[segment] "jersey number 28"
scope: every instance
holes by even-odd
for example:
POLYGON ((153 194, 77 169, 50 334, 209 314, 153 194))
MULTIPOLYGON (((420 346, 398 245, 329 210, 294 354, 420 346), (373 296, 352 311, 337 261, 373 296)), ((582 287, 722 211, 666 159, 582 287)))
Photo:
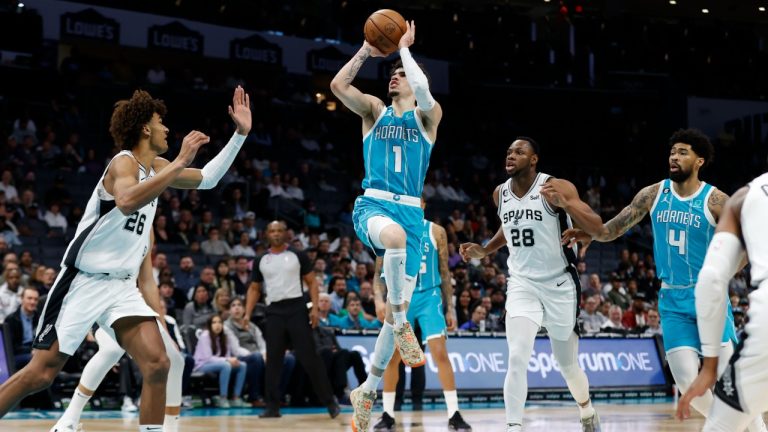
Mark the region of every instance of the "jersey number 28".
POLYGON ((535 243, 534 238, 534 231, 531 229, 526 229, 520 230, 516 229, 512 229, 510 232, 511 241, 513 246, 517 247, 521 246, 534 246, 535 243))
POLYGON ((129 216, 123 228, 129 231, 134 232, 140 236, 143 232, 145 224, 144 223, 146 219, 146 215, 138 212, 135 212, 129 216))

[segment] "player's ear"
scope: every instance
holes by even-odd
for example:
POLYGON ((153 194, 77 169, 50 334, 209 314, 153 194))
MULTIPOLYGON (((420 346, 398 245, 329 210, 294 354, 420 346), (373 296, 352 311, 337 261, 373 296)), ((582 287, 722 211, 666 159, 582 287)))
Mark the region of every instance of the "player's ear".
POLYGON ((147 123, 143 125, 142 129, 142 133, 146 136, 148 137, 151 136, 151 130, 149 126, 149 123, 147 123))
POLYGON ((536 164, 538 163, 538 156, 537 154, 533 154, 531 157, 531 164, 535 165, 536 164))

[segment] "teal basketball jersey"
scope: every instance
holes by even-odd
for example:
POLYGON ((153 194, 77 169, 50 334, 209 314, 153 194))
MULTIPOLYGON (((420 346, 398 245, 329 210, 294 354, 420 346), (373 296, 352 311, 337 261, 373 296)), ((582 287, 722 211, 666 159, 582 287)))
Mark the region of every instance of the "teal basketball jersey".
POLYGON ((422 257, 419 274, 415 291, 424 291, 436 287, 440 287, 442 281, 439 268, 439 256, 436 241, 432 232, 432 223, 424 219, 424 229, 422 237, 422 257))
POLYGON ((716 222, 708 207, 709 196, 714 190, 713 186, 703 182, 697 192, 688 197, 680 197, 673 189, 671 180, 667 179, 662 182, 650 213, 653 228, 654 244, 654 255, 656 263, 657 275, 663 283, 663 287, 674 288, 689 288, 695 286, 699 272, 703 263, 709 243, 714 235, 716 222))
POLYGON ((403 113, 402 117, 395 116, 393 107, 389 106, 381 113, 373 127, 363 138, 363 152, 365 168, 365 177, 362 183, 362 189, 377 189, 400 195, 416 197, 421 197, 432 149, 432 145, 419 118, 414 110, 403 113))

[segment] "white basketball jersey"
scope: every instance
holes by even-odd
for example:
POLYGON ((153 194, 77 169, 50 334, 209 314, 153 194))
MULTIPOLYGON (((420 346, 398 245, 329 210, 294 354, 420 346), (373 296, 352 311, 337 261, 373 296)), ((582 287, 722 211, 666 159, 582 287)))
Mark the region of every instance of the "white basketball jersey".
MULTIPOLYGON (((65 252, 62 265, 76 268, 84 272, 98 274, 103 273, 118 277, 137 276, 141 263, 149 249, 150 237, 156 210, 157 198, 127 217, 116 207, 114 197, 105 190, 103 180, 108 169, 108 165, 98 183, 86 207, 82 219, 78 225, 75 236, 65 252)), ((138 177, 140 183, 154 176, 155 172, 151 167, 148 174, 140 163, 138 177)), ((124 150, 117 154, 110 163, 119 157, 125 156, 134 157, 130 151, 124 150)))
POLYGON ((757 286, 768 279, 768 233, 768 227, 766 223, 768 219, 768 172, 749 182, 749 189, 742 205, 741 214, 741 223, 743 236, 751 268, 751 282, 753 286, 757 286))
POLYGON ((500 187, 498 214, 501 220, 504 234, 510 254, 507 262, 510 274, 535 280, 543 280, 556 277, 566 272, 568 267, 575 263, 576 255, 576 248, 566 248, 561 245, 561 233, 572 226, 570 217, 561 209, 551 207, 540 193, 540 189, 551 176, 539 172, 528 192, 523 197, 518 197, 513 193, 510 179, 500 187))

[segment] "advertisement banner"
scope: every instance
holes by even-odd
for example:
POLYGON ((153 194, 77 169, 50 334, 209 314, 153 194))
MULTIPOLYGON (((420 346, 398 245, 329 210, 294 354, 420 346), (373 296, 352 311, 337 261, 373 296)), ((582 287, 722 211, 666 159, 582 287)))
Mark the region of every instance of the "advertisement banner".
POLYGON ((185 52, 190 54, 199 55, 203 55, 203 36, 198 32, 194 31, 187 27, 179 21, 174 21, 165 25, 150 26, 148 32, 148 47, 174 51, 185 52))
POLYGON ((275 66, 282 66, 282 50, 279 45, 271 43, 259 35, 255 34, 245 38, 239 38, 233 39, 230 43, 230 59, 275 66))
POLYGON ((307 69, 313 72, 319 72, 335 74, 349 61, 350 56, 341 52, 340 50, 332 46, 328 46, 324 48, 308 51, 306 56, 307 60, 307 69))
POLYGON ((60 21, 60 34, 62 39, 77 38, 96 40, 115 44, 119 43, 120 37, 120 25, 116 20, 107 17, 92 8, 89 8, 78 12, 65 13, 61 15, 60 21))
MULTIPOLYGON (((656 342, 653 338, 584 338, 580 340, 579 364, 588 376, 591 388, 638 388, 663 387, 667 384, 656 342)), ((507 368, 507 346, 505 338, 450 337, 447 342, 450 361, 454 370, 457 388, 464 390, 490 390, 501 391, 507 368)), ((554 358, 549 340, 543 337, 536 339, 533 352, 528 364, 528 383, 530 391, 565 388, 566 384, 559 371, 559 367, 554 358)), ((340 347, 360 351, 368 370, 373 354, 376 336, 338 335, 340 347)), ((440 390, 441 386, 437 374, 437 366, 427 350, 426 377, 426 390, 440 390)), ((348 376, 351 383, 357 382, 350 370, 348 376)), ((406 373, 410 375, 410 368, 406 368, 406 373)))

